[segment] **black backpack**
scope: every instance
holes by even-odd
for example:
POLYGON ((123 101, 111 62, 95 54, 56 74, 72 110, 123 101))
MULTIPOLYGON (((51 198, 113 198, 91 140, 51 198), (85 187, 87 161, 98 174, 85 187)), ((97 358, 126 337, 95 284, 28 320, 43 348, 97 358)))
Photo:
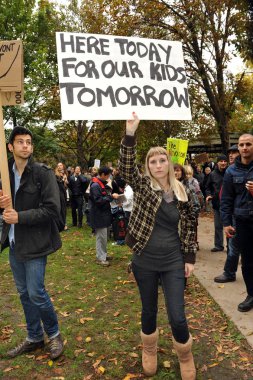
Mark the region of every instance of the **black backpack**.
MULTIPOLYGON (((35 184, 39 191, 40 193, 41 187, 41 183, 40 179, 41 175, 41 170, 43 166, 47 168, 49 168, 44 164, 35 162, 33 165, 33 179, 35 184)), ((65 226, 64 218, 60 209, 60 215, 58 219, 56 220, 55 221, 57 225, 59 232, 61 232, 64 230, 65 226)), ((59 199, 60 197, 60 191, 57 183, 57 187, 59 194, 59 199)), ((61 205, 61 202, 60 203, 61 205)))

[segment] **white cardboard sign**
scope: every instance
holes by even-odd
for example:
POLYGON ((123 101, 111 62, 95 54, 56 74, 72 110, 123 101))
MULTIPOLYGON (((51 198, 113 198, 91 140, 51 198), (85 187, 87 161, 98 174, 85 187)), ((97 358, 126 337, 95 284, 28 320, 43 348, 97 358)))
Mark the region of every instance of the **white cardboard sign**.
POLYGON ((141 120, 191 120, 191 114, 181 42, 118 36, 89 34, 57 32, 56 34, 59 80, 62 116, 62 120, 124 120, 132 118, 132 111, 136 112, 141 120))

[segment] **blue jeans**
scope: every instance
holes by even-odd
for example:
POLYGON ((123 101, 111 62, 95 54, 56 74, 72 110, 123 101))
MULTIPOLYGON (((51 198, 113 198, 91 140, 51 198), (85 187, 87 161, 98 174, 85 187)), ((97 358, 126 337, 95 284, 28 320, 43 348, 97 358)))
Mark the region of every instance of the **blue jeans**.
POLYGON ((224 273, 230 278, 235 278, 238 266, 240 252, 237 235, 236 234, 233 238, 229 238, 228 240, 228 244, 227 257, 224 267, 224 273))
POLYGON ((185 344, 189 338, 189 332, 184 307, 184 290, 185 282, 184 269, 181 269, 164 272, 160 272, 143 269, 132 262, 132 268, 140 293, 142 304, 142 314, 141 318, 142 326, 142 330, 144 334, 150 335, 156 330, 158 305, 158 292, 159 280, 160 280, 164 294, 167 312, 173 335, 176 341, 185 344))
POLYGON ((57 317, 53 306, 48 294, 45 289, 44 283, 46 263, 47 263, 47 256, 45 256, 22 262, 17 261, 15 255, 15 246, 10 249, 9 256, 10 264, 13 274, 15 283, 18 291, 23 308, 26 320, 28 336, 28 340, 32 342, 42 341, 44 338, 44 332, 41 323, 42 320, 44 329, 50 340, 51 339, 57 336, 59 332, 57 317))

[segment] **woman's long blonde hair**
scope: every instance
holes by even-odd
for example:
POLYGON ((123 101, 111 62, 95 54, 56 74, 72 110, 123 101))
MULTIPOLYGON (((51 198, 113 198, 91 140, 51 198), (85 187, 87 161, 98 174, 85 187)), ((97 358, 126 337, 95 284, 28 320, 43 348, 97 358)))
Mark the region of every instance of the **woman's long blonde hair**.
POLYGON ((151 182, 151 187, 155 190, 162 190, 160 185, 159 184, 151 174, 149 168, 149 159, 154 156, 159 155, 161 154, 166 156, 169 164, 168 177, 168 183, 171 189, 174 193, 178 200, 184 202, 188 201, 188 198, 184 187, 183 184, 178 181, 175 177, 173 164, 169 155, 167 151, 162 147, 152 147, 148 152, 146 156, 145 165, 145 175, 146 175, 150 178, 151 182))

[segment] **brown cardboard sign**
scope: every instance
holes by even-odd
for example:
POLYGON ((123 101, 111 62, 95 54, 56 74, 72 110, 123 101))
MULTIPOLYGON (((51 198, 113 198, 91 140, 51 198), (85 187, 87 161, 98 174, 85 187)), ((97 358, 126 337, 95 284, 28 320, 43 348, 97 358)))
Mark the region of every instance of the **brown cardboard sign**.
POLYGON ((16 106, 20 105, 24 103, 24 94, 23 87, 21 91, 5 92, 1 92, 2 104, 4 106, 9 106, 13 105, 16 106))
POLYGON ((198 164, 204 163, 207 162, 209 157, 207 153, 202 153, 200 154, 199 154, 194 157, 194 161, 198 164))
POLYGON ((23 85, 23 56, 22 41, 18 40, 14 40, 10 41, 0 41, 0 92, 21 92, 23 85))

